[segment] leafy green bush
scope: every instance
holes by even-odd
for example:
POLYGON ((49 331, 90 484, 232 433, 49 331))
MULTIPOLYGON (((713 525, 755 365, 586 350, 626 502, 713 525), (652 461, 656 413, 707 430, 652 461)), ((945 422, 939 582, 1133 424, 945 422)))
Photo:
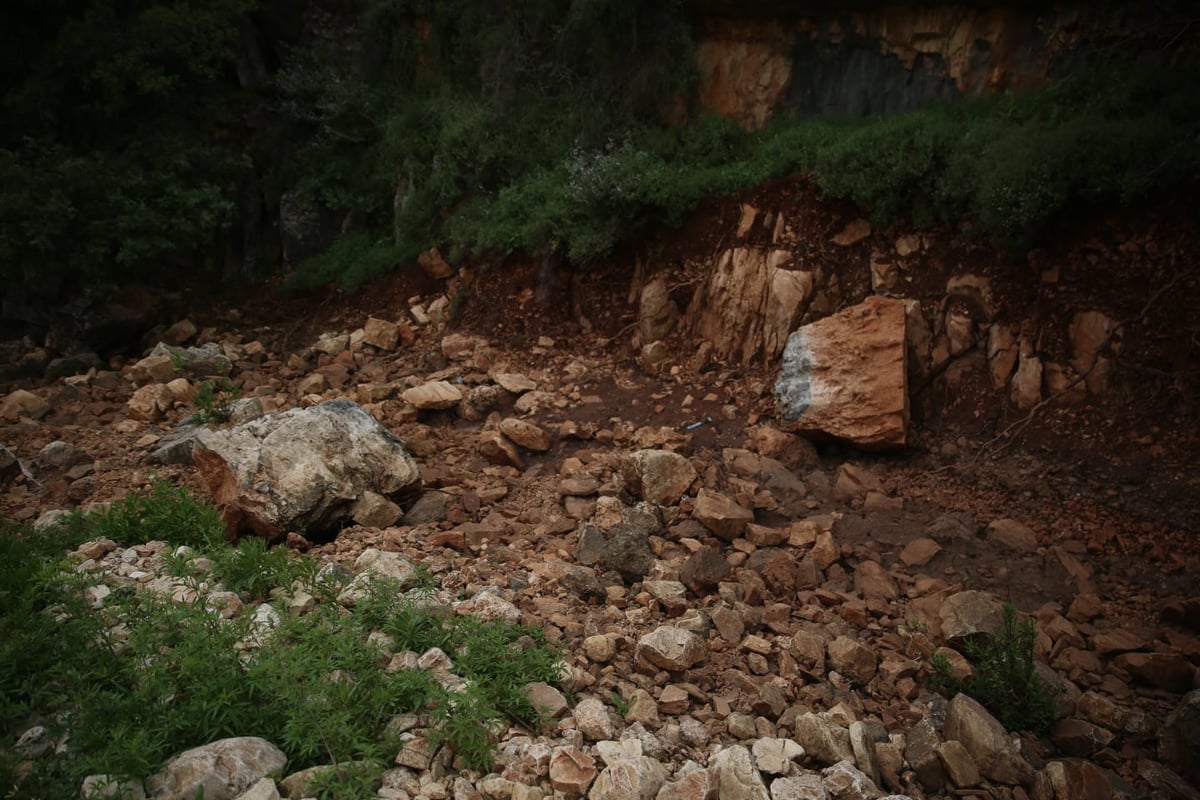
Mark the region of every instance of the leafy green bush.
POLYGON ((127 546, 154 541, 163 541, 175 545, 187 545, 205 550, 223 539, 225 527, 216 510, 211 506, 194 498, 186 488, 178 487, 163 479, 154 479, 150 495, 144 496, 132 492, 105 509, 67 523, 78 529, 77 537, 86 529, 90 538, 105 537, 127 546))
POLYGON ((218 383, 209 380, 201 381, 192 403, 197 408, 189 420, 194 424, 205 425, 213 423, 226 422, 230 419, 234 404, 240 396, 241 388, 227 379, 223 379, 218 383))
POLYGON ((973 676, 964 681, 952 676, 950 662, 943 656, 935 655, 932 660, 933 672, 930 677, 930 688, 951 697, 962 691, 976 699, 990 711, 1010 730, 1026 730, 1043 733, 1057 718, 1059 689, 1046 684, 1037 671, 1033 656, 1033 645, 1037 630, 1030 621, 1018 622, 1016 608, 1005 603, 1002 629, 984 640, 969 640, 966 645, 966 654, 974 669, 973 676))

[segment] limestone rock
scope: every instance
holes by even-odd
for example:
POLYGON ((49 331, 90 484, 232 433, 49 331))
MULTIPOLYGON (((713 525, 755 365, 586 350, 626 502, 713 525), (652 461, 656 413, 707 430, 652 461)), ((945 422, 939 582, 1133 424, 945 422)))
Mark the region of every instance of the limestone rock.
POLYGON ((770 788, 771 800, 829 800, 830 796, 819 775, 810 773, 789 777, 778 778, 772 781, 770 788))
POLYGON ((622 472, 626 485, 630 492, 648 502, 660 505, 676 504, 698 476, 688 459, 674 452, 650 449, 636 451, 622 461, 622 472))
POLYGON ((152 800, 178 800, 202 795, 207 800, 233 800, 263 778, 279 773, 287 762, 287 757, 279 748, 263 739, 255 737, 239 737, 222 740, 186 751, 172 758, 160 772, 146 780, 152 800))
POLYGON ((679 315, 679 308, 671 298, 666 279, 660 276, 647 283, 641 291, 639 306, 638 328, 641 341, 646 344, 663 339, 670 333, 679 315))
POLYGON ((969 590, 950 595, 943 603, 939 612, 942 633, 948 641, 957 642, 979 633, 992 634, 999 630, 1003 623, 1003 604, 992 594, 973 590, 969 590))
POLYGON ((990 326, 988 334, 987 355, 991 380, 994 388, 1001 389, 1007 385, 1015 367, 1019 353, 1015 336, 1011 327, 997 323, 990 326))
POLYGON ((960 742, 971 756, 984 777, 1000 783, 1030 785, 1033 777, 1033 769, 1021 754, 1018 746, 999 722, 975 700, 960 692, 948 703, 943 733, 945 739, 960 742))
POLYGON ((351 507, 351 518, 357 523, 365 527, 386 528, 396 523, 403 515, 403 510, 396 504, 387 498, 373 491, 367 491, 363 492, 351 507))
POLYGON ((1013 403, 1021 410, 1028 410, 1034 407, 1042 398, 1043 364, 1037 356, 1021 353, 1019 358, 1017 370, 1012 380, 1011 398, 1013 403))
POLYGON ((786 430, 829 436, 845 440, 865 449, 892 449, 905 447, 908 435, 908 403, 905 338, 905 307, 903 301, 875 296, 858 305, 800 328, 788 338, 775 391, 780 416, 786 430))
POLYGON ((834 236, 831 240, 834 244, 845 247, 855 244, 867 238, 871 235, 872 229, 870 224, 867 220, 860 218, 851 221, 845 225, 839 233, 834 236))
POLYGON ((640 638, 637 644, 636 655, 639 660, 669 671, 684 671, 704 660, 706 653, 705 643, 697 635, 681 628, 664 625, 640 638))
POLYGON ((606 706, 598 699, 589 697, 580 701, 573 710, 573 714, 577 728, 586 740, 597 741, 612 739, 615 731, 606 706))
POLYGON ((793 763, 804 757, 805 751, 799 744, 790 739, 768 738, 760 738, 753 743, 751 750, 756 768, 761 771, 773 775, 786 775, 790 770, 793 763))
POLYGON ((646 755, 634 758, 625 758, 608 765, 596 779, 588 795, 589 800, 653 800, 666 780, 667 774, 665 768, 656 760, 646 755))
POLYGON ((1177 653, 1124 653, 1113 659, 1116 666, 1126 670, 1136 678, 1148 684, 1171 692, 1182 693, 1190 689, 1194 684, 1195 668, 1185 656, 1177 653))
POLYGON ((1158 756, 1167 764, 1192 781, 1200 783, 1200 690, 1194 690, 1187 694, 1182 701, 1167 717, 1158 733, 1158 756))
POLYGON ((400 340, 400 333, 399 326, 393 322, 372 317, 363 325, 363 342, 367 344, 385 351, 395 350, 400 340))
POLYGON ((1099 311, 1086 311, 1075 314, 1068 331, 1072 356, 1071 365, 1077 375, 1086 375, 1084 382, 1089 392, 1099 395, 1107 392, 1113 367, 1112 354, 1119 350, 1120 334, 1118 322, 1099 311))
POLYGON ((417 265, 429 278, 437 280, 453 277, 454 269, 444 258, 437 248, 433 248, 421 253, 417 259, 417 265))
POLYGON ((735 745, 722 750, 713 757, 711 765, 718 773, 718 798, 730 800, 770 800, 768 791, 761 776, 752 761, 750 752, 743 746, 735 745))
POLYGON ((1036 551, 1038 542, 1036 533, 1019 521, 1007 518, 993 520, 987 527, 986 536, 989 541, 994 541, 1012 550, 1023 553, 1036 551))
POLYGON ((572 746, 555 747, 549 765, 549 778, 551 786, 557 791, 570 795, 584 795, 597 775, 596 762, 594 758, 582 749, 572 746))
POLYGON ((855 684, 864 685, 874 678, 877 668, 877 657, 872 648, 846 636, 840 636, 828 643, 827 650, 829 665, 855 684))
POLYGON ((677 772, 677 780, 664 784, 657 795, 655 800, 718 800, 716 781, 709 770, 698 768, 681 775, 677 772))
POLYGON ((230 531, 249 529, 272 539, 292 531, 329 530, 348 517, 355 501, 369 490, 393 500, 419 487, 420 473, 417 464, 406 451, 402 442, 357 404, 339 399, 310 408, 269 415, 225 430, 198 430, 194 446, 194 461, 230 531))
POLYGON ((431 381, 404 391, 400 396, 404 401, 421 410, 441 410, 451 408, 458 404, 463 398, 462 392, 457 386, 446 381, 431 381))
POLYGON ((730 564, 719 552, 710 547, 702 547, 686 559, 680 573, 681 582, 698 595, 703 595, 728 578, 732 571, 730 564))
POLYGON ((702 487, 698 494, 692 516, 718 537, 726 541, 730 541, 743 534, 748 523, 752 523, 754 519, 753 512, 741 506, 729 497, 702 487))
POLYGON ((808 711, 796 718, 794 737, 809 756, 821 763, 831 765, 843 761, 853 762, 854 757, 848 730, 834 722, 828 713, 816 714, 808 711))
POLYGON ((884 795, 867 775, 855 767, 852 761, 844 760, 824 769, 821 773, 822 782, 834 800, 876 800, 884 795))
POLYGON ((793 471, 811 470, 819 465, 819 456, 814 445, 806 439, 795 434, 782 431, 770 425, 759 425, 753 430, 751 437, 754 447, 760 455, 777 460, 793 471))
POLYGON ((712 342, 714 355, 747 364, 760 360, 771 361, 782 351, 791 330, 807 308, 813 294, 814 285, 813 272, 786 269, 793 258, 792 252, 752 247, 727 249, 720 256, 707 282, 694 295, 687 313, 688 326, 696 338, 712 342))
POLYGON ((539 452, 548 451, 551 445, 551 437, 546 431, 533 423, 513 418, 507 418, 500 423, 500 431, 518 445, 527 449, 539 452))
POLYGON ((1130 798, 1135 796, 1134 791, 1113 773, 1091 762, 1073 759, 1051 761, 1038 776, 1040 784, 1044 784, 1047 789, 1046 796, 1054 800, 1115 800, 1122 797, 1130 798))
POLYGON ((237 797, 236 800, 282 800, 274 780, 270 778, 264 777, 257 782, 249 789, 237 797))
POLYGON ((164 384, 154 383, 141 387, 134 391, 126 405, 126 413, 132 419, 148 422, 154 422, 160 420, 173 405, 174 397, 170 390, 164 384))
POLYGON ((482 457, 493 464, 523 468, 524 462, 514 442, 499 431, 491 430, 485 430, 480 432, 479 441, 479 452, 482 457))
POLYGON ((536 390, 538 385, 537 383, 523 374, 517 373, 500 372, 490 376, 502 389, 515 395, 522 394, 526 392, 536 390))
POLYGON ((936 751, 939 759, 950 781, 957 788, 970 788, 979 784, 981 776, 974 760, 961 742, 951 740, 940 743, 936 751))

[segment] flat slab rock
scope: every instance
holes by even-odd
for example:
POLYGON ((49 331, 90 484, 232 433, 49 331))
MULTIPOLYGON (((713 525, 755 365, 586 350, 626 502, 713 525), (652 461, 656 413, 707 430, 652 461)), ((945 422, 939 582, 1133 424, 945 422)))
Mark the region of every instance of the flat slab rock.
POLYGON ((326 530, 352 515, 356 501, 369 491, 393 500, 420 488, 420 469, 401 441, 362 407, 348 400, 335 400, 313 407, 268 415, 225 430, 203 430, 197 434, 193 459, 231 534, 247 530, 273 539, 293 531, 301 533, 326 530))
POLYGON ((904 448, 908 438, 908 396, 906 370, 905 307, 901 300, 874 296, 855 306, 802 327, 789 336, 774 391, 783 428, 797 433, 821 435, 847 441, 864 449, 879 450, 904 448))

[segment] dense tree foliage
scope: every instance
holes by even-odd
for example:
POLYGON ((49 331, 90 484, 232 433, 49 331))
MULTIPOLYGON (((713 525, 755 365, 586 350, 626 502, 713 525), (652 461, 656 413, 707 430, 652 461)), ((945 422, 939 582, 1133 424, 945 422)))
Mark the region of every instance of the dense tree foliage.
POLYGON ((677 220, 700 200, 785 175, 807 174, 828 195, 850 198, 880 219, 952 222, 1001 241, 1031 243, 1061 209, 1075 202, 1131 202, 1168 187, 1194 186, 1200 173, 1200 112, 1194 68, 1125 66, 1082 73, 1030 94, 970 100, 884 119, 778 120, 754 135, 694 108, 697 71, 683 0, 539 0, 501 5, 487 0, 366 0, 269 5, 261 0, 11 0, 0 14, 0 95, 9 124, 0 131, 0 288, 6 316, 125 280, 201 274, 199 267, 219 265, 236 246, 285 251, 299 287, 337 281, 350 288, 411 262, 434 243, 452 259, 500 256, 518 250, 581 267, 650 225, 677 220), (319 230, 313 246, 288 248, 298 218, 319 230), (282 245, 262 244, 275 222, 282 245))
POLYGON ((253 4, 250 0, 96 0, 76 1, 11 0, 0 14, 0 94, 7 123, 0 131, 0 274, 7 313, 58 301, 83 289, 141 277, 158 278, 178 265, 192 265, 213 248, 215 235, 230 218, 232 185, 245 160, 241 152, 238 86, 234 71, 239 39, 253 4))

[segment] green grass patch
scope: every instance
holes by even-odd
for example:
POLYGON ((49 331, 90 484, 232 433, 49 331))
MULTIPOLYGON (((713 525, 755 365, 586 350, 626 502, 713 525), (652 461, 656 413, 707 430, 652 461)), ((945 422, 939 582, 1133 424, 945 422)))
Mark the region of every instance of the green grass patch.
POLYGON ((289 757, 288 771, 322 764, 341 765, 320 779, 319 798, 358 796, 377 780, 401 745, 389 725, 398 714, 419 714, 435 746, 450 747, 465 766, 485 771, 491 764, 495 734, 505 722, 537 726, 542 721, 521 692, 527 682, 557 680, 560 658, 537 630, 457 616, 434 602, 429 580, 422 589, 402 593, 392 581, 374 581, 367 596, 349 610, 333 602, 342 584, 319 574, 316 561, 250 538, 235 547, 222 542, 216 513, 181 489, 157 482, 150 496, 126 498, 100 514, 72 516, 59 526, 41 531, 9 525, 0 534, 0 727, 10 738, 33 723, 46 725, 53 740, 69 737, 68 749, 33 760, 20 778, 17 753, 0 749, 0 795, 17 798, 74 796, 84 775, 97 772, 145 779, 176 752, 230 736, 261 736, 282 748, 289 757), (98 610, 86 606, 83 589, 96 581, 63 559, 67 550, 103 534, 125 547, 158 539, 190 546, 167 559, 171 572, 238 592, 248 605, 240 615, 224 620, 203 602, 181 603, 149 591, 118 587, 98 610), (414 669, 385 670, 391 652, 422 651, 439 646, 450 656, 465 688, 443 687, 428 672, 414 669), (310 614, 293 617, 278 603, 278 626, 264 630, 254 628, 255 603, 302 588, 322 600, 310 614), (392 642, 385 652, 377 641, 381 633, 392 642))

